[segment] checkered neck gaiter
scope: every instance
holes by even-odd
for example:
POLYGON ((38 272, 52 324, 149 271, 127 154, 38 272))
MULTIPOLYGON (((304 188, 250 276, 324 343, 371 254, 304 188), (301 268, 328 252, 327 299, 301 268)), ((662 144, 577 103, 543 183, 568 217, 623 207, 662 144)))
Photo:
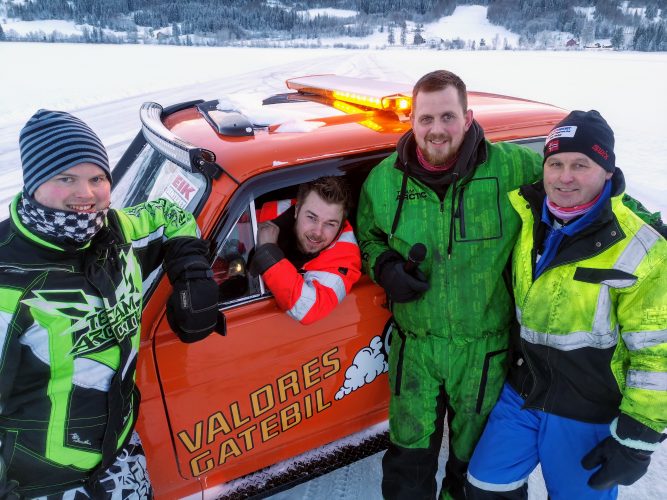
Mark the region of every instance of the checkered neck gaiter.
POLYGON ((40 204, 30 197, 23 193, 17 207, 17 211, 21 221, 28 229, 48 238, 77 244, 81 244, 91 240, 104 225, 107 209, 92 213, 73 212, 51 209, 40 204))

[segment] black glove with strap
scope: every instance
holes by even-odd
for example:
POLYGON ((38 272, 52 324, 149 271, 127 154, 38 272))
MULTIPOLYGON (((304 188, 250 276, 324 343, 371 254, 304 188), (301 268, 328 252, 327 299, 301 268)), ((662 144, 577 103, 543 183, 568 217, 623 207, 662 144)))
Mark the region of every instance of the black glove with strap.
POLYGON ((409 273, 405 271, 405 267, 406 261, 395 251, 389 250, 380 255, 377 260, 375 266, 375 276, 378 284, 383 287, 391 301, 398 303, 412 302, 420 298, 431 287, 422 271, 416 268, 409 273))
POLYGON ((597 466, 601 467, 589 478, 588 485, 592 488, 599 490, 608 489, 618 485, 631 485, 643 476, 646 472, 650 463, 650 456, 664 438, 662 434, 655 431, 625 414, 621 414, 618 419, 613 421, 611 425, 612 435, 599 443, 582 459, 581 464, 585 469, 590 470, 597 466))
POLYGON ((206 258, 192 255, 167 263, 167 273, 174 290, 167 302, 167 319, 171 328, 178 336, 180 340, 186 343, 192 343, 203 339, 213 332, 218 321, 218 284, 212 279, 213 274, 206 258))

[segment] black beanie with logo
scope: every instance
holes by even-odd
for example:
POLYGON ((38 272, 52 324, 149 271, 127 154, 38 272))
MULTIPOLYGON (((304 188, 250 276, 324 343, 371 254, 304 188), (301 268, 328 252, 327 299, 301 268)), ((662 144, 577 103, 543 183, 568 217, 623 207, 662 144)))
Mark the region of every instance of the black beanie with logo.
POLYGON ((614 133, 599 112, 595 110, 586 111, 574 110, 552 129, 546 140, 544 148, 544 160, 554 154, 565 152, 575 152, 584 154, 598 164, 605 170, 613 173, 615 169, 614 138, 614 133))

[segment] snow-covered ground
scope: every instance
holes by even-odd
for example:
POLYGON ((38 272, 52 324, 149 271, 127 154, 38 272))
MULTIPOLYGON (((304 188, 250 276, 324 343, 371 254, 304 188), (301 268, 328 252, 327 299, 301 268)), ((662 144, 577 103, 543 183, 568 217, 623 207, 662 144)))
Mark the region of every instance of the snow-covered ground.
MULTIPOLYGON (((284 79, 298 75, 332 73, 411 83, 429 70, 447 68, 457 73, 467 82, 469 89, 513 95, 551 103, 569 109, 598 109, 615 130, 617 162, 625 171, 630 192, 646 203, 649 208, 667 213, 667 200, 664 195, 667 178, 663 160, 667 155, 667 142, 662 128, 667 111, 664 83, 667 79, 667 53, 459 51, 369 51, 207 48, 163 46, 121 46, 0 43, 0 67, 4 69, 0 92, 0 217, 6 217, 8 200, 22 185, 17 133, 25 122, 38 108, 56 108, 72 112, 86 121, 102 137, 114 164, 139 129, 138 110, 142 102, 152 99, 165 105, 197 98, 210 99, 237 93, 285 92, 284 79)), ((376 455, 359 463, 281 494, 277 498, 318 498, 380 499, 380 456, 376 455)), ((667 445, 655 454, 649 473, 635 486, 621 489, 621 498, 667 499, 667 445)), ((547 498, 538 476, 531 479, 532 498, 547 498)))
POLYGON ((472 5, 470 6, 457 6, 452 16, 444 17, 433 23, 425 24, 423 37, 427 39, 434 38, 451 39, 459 38, 465 41, 475 39, 478 44, 482 37, 490 48, 496 36, 498 40, 498 49, 503 48, 504 40, 508 41, 509 46, 518 47, 519 35, 508 30, 501 26, 491 24, 486 17, 488 7, 472 5))
MULTIPOLYGON (((461 39, 466 42, 475 40, 477 47, 483 37, 488 47, 490 48, 497 37, 497 49, 503 49, 505 40, 512 47, 518 47, 519 35, 510 31, 503 27, 491 24, 486 18, 487 6, 458 6, 451 16, 443 17, 430 23, 424 23, 422 35, 428 44, 433 41, 461 39)), ((372 34, 365 37, 340 37, 336 38, 322 37, 320 42, 325 45, 331 45, 339 43, 371 48, 391 48, 388 38, 389 29, 386 25, 381 33, 377 28, 372 34)), ((413 46, 415 23, 407 22, 406 46, 413 46)), ((400 28, 394 28, 395 47, 400 47, 400 28)), ((326 14, 332 16, 343 16, 337 8, 326 14)), ((311 16, 315 15, 311 9, 311 16)), ((314 9, 318 11, 326 9, 314 9)))
POLYGON ((62 34, 67 35, 80 35, 82 32, 81 26, 71 21, 59 20, 46 20, 26 21, 14 20, 10 19, 6 23, 2 24, 2 30, 8 32, 12 30, 23 36, 32 32, 36 33, 41 31, 47 34, 57 31, 62 34))
MULTIPOLYGON (((662 128, 667 111, 664 85, 667 75, 667 53, 599 52, 429 51, 363 51, 183 47, 169 46, 0 43, 0 66, 12 69, 3 73, 0 101, 0 206, 20 186, 18 130, 38 107, 76 111, 93 125, 110 148, 112 159, 119 159, 124 145, 138 129, 138 108, 143 100, 155 100, 165 105, 194 98, 213 98, 236 92, 284 91, 284 79, 305 74, 333 73, 411 83, 424 73, 436 68, 447 68, 462 76, 470 89, 512 95, 550 103, 569 109, 598 109, 610 123, 616 134, 617 163, 625 170, 630 192, 636 195, 653 210, 667 211, 667 201, 663 195, 665 174, 663 158, 667 157, 667 145, 662 128)), ((0 216, 6 215, 6 209, 0 209, 0 216)))
POLYGON ((331 8, 314 8, 303 11, 300 11, 299 14, 303 16, 307 16, 311 18, 314 18, 318 16, 322 16, 344 18, 349 18, 354 17, 359 13, 354 10, 331 8))

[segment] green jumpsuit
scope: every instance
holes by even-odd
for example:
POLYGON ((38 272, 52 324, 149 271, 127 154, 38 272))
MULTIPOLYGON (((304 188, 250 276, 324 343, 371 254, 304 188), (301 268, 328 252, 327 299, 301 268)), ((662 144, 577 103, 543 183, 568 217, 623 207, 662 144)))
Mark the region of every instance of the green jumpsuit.
MULTIPOLYGON (((542 161, 540 156, 527 148, 513 144, 491 144, 484 140, 482 130, 476 124, 468 133, 479 131, 472 158, 459 158, 455 167, 453 181, 440 196, 412 174, 420 167, 414 153, 416 144, 410 131, 399 142, 397 152, 375 167, 363 185, 357 217, 358 235, 365 271, 376 281, 376 263, 383 253, 393 249, 405 258, 413 244, 420 242, 427 247, 427 255, 420 267, 430 283, 430 289, 417 301, 393 304, 393 313, 399 334, 392 339, 389 357, 389 373, 392 392, 390 403, 390 448, 384 459, 383 494, 387 497, 435 498, 435 477, 445 414, 449 423, 450 451, 441 496, 460 493, 467 463, 505 380, 509 331, 514 312, 506 267, 519 230, 519 218, 510 205, 507 193, 541 177, 542 161), (402 198, 397 225, 395 219, 402 198)), ((462 146, 459 156, 471 150, 462 146)))

